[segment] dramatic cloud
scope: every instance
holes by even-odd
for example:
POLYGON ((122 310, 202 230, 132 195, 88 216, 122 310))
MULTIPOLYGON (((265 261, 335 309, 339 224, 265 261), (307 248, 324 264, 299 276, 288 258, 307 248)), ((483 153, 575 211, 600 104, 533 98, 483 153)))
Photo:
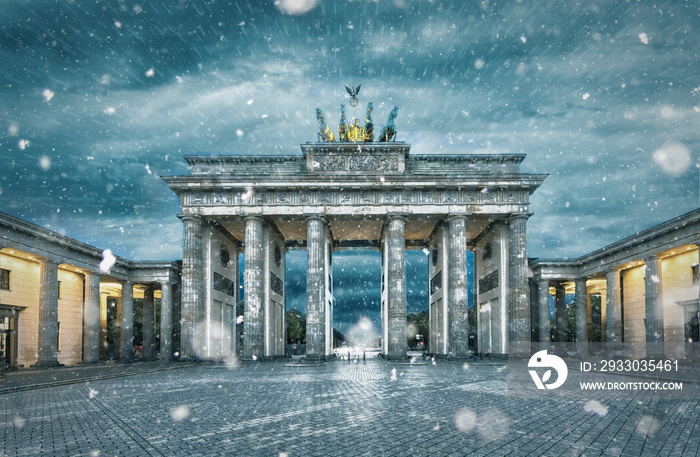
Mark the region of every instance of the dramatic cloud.
MULTIPOLYGON (((183 228, 177 219, 178 201, 158 176, 188 173, 183 153, 297 153, 299 144, 316 138, 314 108, 319 107, 336 123, 338 106, 346 99, 344 84, 362 84, 360 115, 366 101, 374 101, 375 122, 381 126, 393 105, 399 105, 398 139, 411 143, 415 153, 525 153, 524 171, 551 174, 532 198, 528 235, 530 257, 576 257, 699 206, 700 96, 700 24, 693 2, 488 2, 387 1, 143 2, 59 2, 39 0, 6 2, 0 9, 0 157, 0 210, 132 259, 180 258, 183 228)), ((352 273, 341 279, 356 284, 352 273)))

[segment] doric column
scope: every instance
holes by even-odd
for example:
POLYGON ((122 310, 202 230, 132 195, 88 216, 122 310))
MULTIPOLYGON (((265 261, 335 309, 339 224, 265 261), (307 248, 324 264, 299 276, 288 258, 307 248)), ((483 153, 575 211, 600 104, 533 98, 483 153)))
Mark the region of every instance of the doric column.
POLYGON ((162 360, 171 360, 173 356, 173 351, 172 336, 173 330, 172 326, 173 316, 173 303, 172 284, 165 282, 161 282, 161 304, 160 343, 160 349, 159 358, 162 360))
POLYGON ((120 348, 120 361, 125 362, 129 362, 133 361, 133 294, 134 281, 120 281, 122 286, 121 303, 121 313, 119 334, 120 348))
POLYGON ((664 352, 663 344, 664 340, 663 299, 662 285, 661 257, 656 255, 644 259, 646 264, 645 277, 645 312, 646 332, 647 356, 662 356, 664 352))
POLYGON ((555 322, 556 326, 555 331, 555 342, 567 342, 567 321, 566 316, 565 293, 565 288, 563 282, 560 281, 555 283, 555 322))
POLYGON ((83 339, 83 363, 94 363, 99 362, 100 322, 100 275, 93 272, 85 272, 85 293, 83 339))
POLYGON ((307 227, 307 295, 306 348, 306 359, 313 360, 325 359, 326 328, 325 302, 326 266, 325 252, 326 238, 326 221, 320 216, 311 216, 306 219, 307 227))
POLYGON ((387 218, 384 233, 384 241, 387 245, 387 268, 386 275, 388 323, 388 332, 387 359, 402 359, 407 357, 406 316, 407 312, 405 258, 405 217, 392 215, 387 218))
POLYGON ((180 360, 190 360, 197 357, 195 343, 195 329, 201 317, 201 309, 203 298, 203 271, 202 248, 202 220, 200 216, 179 216, 183 223, 184 231, 184 242, 182 268, 181 315, 180 340, 180 360))
POLYGON ((511 345, 515 344, 517 348, 517 353, 529 353, 531 334, 529 284, 528 283, 528 267, 526 230, 528 214, 516 214, 508 218, 509 238, 508 291, 508 317, 509 341, 511 345))
POLYGON ((621 320, 622 304, 621 290, 620 269, 614 268, 606 272, 606 338, 608 343, 618 343, 622 342, 622 324, 621 320))
POLYGON ((467 255, 466 216, 451 216, 447 218, 449 237, 448 278, 448 288, 447 295, 449 319, 449 351, 452 356, 459 358, 468 357, 469 348, 468 315, 468 292, 466 259, 467 255))
POLYGON ((264 356, 264 277, 264 232, 264 220, 259 217, 250 216, 245 218, 245 253, 244 288, 245 292, 244 315, 244 333, 243 356, 247 358, 259 359, 264 356))
POLYGON ((550 334, 549 301, 549 280, 538 280, 538 300, 539 322, 539 332, 540 342, 550 342, 551 337, 550 334))
POLYGON ((587 309, 588 305, 587 300, 587 293, 586 278, 575 278, 575 313, 576 335, 576 348, 578 355, 586 355, 588 352, 587 342, 588 344, 588 328, 587 309))
POLYGON ((58 277, 58 266, 59 262, 47 259, 40 261, 40 285, 38 335, 38 360, 35 366, 40 367, 51 367, 60 365, 57 360, 58 344, 58 296, 59 292, 58 277))
POLYGON ((148 285, 144 291, 142 322, 143 335, 142 352, 142 359, 145 361, 151 361, 155 359, 155 317, 154 290, 152 285, 148 285))

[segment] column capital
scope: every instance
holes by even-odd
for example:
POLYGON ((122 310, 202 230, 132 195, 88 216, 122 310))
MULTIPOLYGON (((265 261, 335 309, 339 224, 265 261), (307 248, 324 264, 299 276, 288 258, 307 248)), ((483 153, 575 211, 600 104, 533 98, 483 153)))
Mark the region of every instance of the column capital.
POLYGON ((387 213, 385 217, 385 219, 387 222, 391 220, 401 220, 405 222, 408 218, 406 213, 387 213))
POLYGON ((662 258, 662 254, 660 253, 653 253, 655 254, 650 254, 646 255, 641 259, 647 264, 653 261, 661 260, 662 258))
POLYGON ((43 264, 49 266, 54 266, 57 268, 60 263, 61 265, 61 261, 57 259, 45 257, 46 258, 38 258, 37 261, 41 264, 43 264))
POLYGON ((512 213, 514 214, 510 214, 506 219, 506 222, 509 223, 516 220, 523 219, 527 220, 528 219, 534 214, 532 213, 512 213))
POLYGON ((201 215, 193 214, 178 214, 177 217, 183 222, 191 221, 192 222, 203 222, 203 219, 201 215))
POLYGON ((260 214, 250 214, 252 215, 248 215, 243 218, 244 222, 251 221, 256 221, 265 222, 263 216, 260 214))
POLYGON ((450 213, 445 219, 446 223, 452 220, 458 220, 456 219, 466 220, 469 215, 470 214, 464 213, 450 213))
POLYGON ((321 221, 324 225, 328 223, 327 219, 325 214, 321 213, 306 213, 304 214, 305 218, 305 222, 308 223, 308 222, 313 220, 317 220, 321 221))
POLYGON ((126 280, 118 280, 117 282, 123 286, 121 287, 125 287, 131 285, 129 286, 134 287, 135 283, 134 281, 129 279, 124 279, 126 280))

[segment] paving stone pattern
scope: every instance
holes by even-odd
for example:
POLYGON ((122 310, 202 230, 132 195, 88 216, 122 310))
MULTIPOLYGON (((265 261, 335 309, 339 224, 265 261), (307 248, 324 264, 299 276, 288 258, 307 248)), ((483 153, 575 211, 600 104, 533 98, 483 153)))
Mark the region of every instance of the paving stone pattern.
POLYGON ((467 369, 460 363, 445 361, 416 366, 388 364, 375 358, 362 362, 335 361, 323 366, 296 368, 273 362, 246 365, 231 369, 214 364, 0 394, 0 455, 15 456, 98 456, 249 455, 272 456, 405 456, 519 455, 577 456, 700 455, 700 406, 698 400, 662 400, 650 394, 608 392, 595 398, 608 410, 603 416, 583 410, 590 398, 557 399, 538 401, 508 397, 503 363, 484 361, 470 363, 467 369))

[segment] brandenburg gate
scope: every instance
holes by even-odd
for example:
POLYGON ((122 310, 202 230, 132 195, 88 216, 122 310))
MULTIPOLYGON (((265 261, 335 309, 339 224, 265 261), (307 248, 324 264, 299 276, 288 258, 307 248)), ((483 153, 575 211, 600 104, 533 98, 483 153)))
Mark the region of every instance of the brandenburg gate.
POLYGON ((251 360, 285 355, 285 251, 292 249, 307 249, 307 330, 306 361, 325 360, 333 351, 333 254, 334 250, 375 249, 381 252, 382 277, 381 288, 382 356, 399 360, 407 356, 406 317, 406 249, 429 250, 429 353, 457 358, 468 357, 468 316, 467 249, 475 251, 475 292, 480 352, 507 354, 508 342, 530 342, 531 325, 526 236, 530 195, 540 186, 546 175, 520 173, 525 154, 410 154, 410 144, 393 140, 383 129, 377 142, 368 131, 350 138, 341 130, 338 142, 319 114, 321 130, 319 141, 301 144, 301 154, 277 155, 185 155, 192 174, 162 178, 179 197, 184 233, 182 276, 181 358, 218 357, 232 341, 226 330, 235 319, 235 305, 238 300, 238 255, 244 251, 244 339, 241 357, 251 360))

